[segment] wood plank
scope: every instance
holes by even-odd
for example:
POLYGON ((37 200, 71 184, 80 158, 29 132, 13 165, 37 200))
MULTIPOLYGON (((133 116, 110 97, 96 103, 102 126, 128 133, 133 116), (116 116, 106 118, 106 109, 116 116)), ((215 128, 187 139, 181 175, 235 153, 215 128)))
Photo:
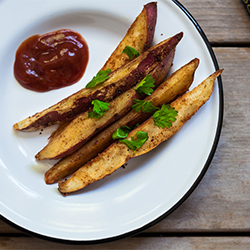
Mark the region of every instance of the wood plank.
POLYGON ((202 1, 192 0, 181 0, 180 2, 188 9, 199 24, 202 28, 207 36, 210 42, 214 44, 237 43, 250 43, 250 16, 247 12, 245 7, 241 0, 232 0, 216 1, 206 0, 202 1))
POLYGON ((136 237, 113 242, 95 245, 66 245, 58 243, 51 242, 47 242, 43 240, 29 237, 16 237, 10 238, 4 237, 0 237, 0 250, 14 250, 12 249, 24 250, 59 249, 69 249, 67 250, 76 249, 83 249, 96 250, 100 249, 104 250, 117 249, 135 249, 139 250, 152 249, 166 249, 171 250, 182 249, 189 250, 198 249, 235 250, 248 250, 250 243, 250 237, 187 237, 183 238, 175 237, 170 237, 164 238, 160 237, 152 238, 136 237))
MULTIPOLYGON (((250 48, 214 48, 220 67, 225 69, 222 76, 224 91, 224 98, 225 106, 223 127, 221 137, 216 153, 211 165, 203 179, 197 188, 185 202, 175 211, 168 217, 153 227, 147 230, 147 232, 177 232, 204 231, 208 232, 223 231, 250 231, 250 215, 249 211, 250 203, 250 149, 249 145, 250 137, 249 129, 250 125, 250 84, 249 86, 250 72, 248 69, 250 58, 250 48)), ((15 233, 19 232, 3 222, 0 222, 0 233, 15 233)))
POLYGON ((11 234, 16 233, 20 233, 20 230, 17 229, 7 223, 0 219, 0 234, 3 233, 11 234))

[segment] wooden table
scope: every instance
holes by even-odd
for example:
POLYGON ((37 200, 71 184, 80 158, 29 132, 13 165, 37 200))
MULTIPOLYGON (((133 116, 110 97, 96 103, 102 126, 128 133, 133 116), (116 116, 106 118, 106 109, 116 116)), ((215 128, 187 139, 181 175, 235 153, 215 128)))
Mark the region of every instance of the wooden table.
POLYGON ((250 71, 249 67, 250 57, 250 18, 241 0, 179 0, 189 10, 205 32, 214 50, 220 67, 225 69, 222 76, 224 95, 224 121, 220 141, 213 160, 205 176, 190 197, 176 210, 169 216, 153 227, 136 236, 118 241, 99 245, 83 246, 77 245, 73 246, 50 242, 28 236, 10 226, 4 222, 0 220, 0 249, 63 249, 186 249, 238 249, 250 249, 250 131, 250 71))

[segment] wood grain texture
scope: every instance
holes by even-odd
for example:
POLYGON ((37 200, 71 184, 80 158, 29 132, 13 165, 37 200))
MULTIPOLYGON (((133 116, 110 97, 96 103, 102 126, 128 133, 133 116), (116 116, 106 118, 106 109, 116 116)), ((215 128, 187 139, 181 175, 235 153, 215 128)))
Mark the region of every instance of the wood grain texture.
POLYGON ((32 250, 53 249, 55 250, 60 249, 75 250, 79 249, 84 250, 100 250, 123 249, 153 250, 157 249, 172 250, 183 250, 181 249, 190 250, 199 249, 212 250, 216 249, 217 250, 248 250, 250 243, 250 238, 246 237, 187 237, 183 238, 173 237, 164 238, 160 237, 153 238, 147 237, 148 238, 140 237, 125 239, 111 243, 107 243, 95 245, 66 245, 58 243, 48 242, 42 241, 44 240, 27 237, 21 237, 12 238, 0 237, 0 249, 9 250, 17 249, 20 250, 32 250))
POLYGON ((184 5, 188 11, 192 14, 203 30, 211 43, 216 44, 231 44, 229 43, 237 44, 235 43, 250 44, 250 16, 247 12, 245 7, 241 0, 225 0, 221 1, 207 0, 200 1, 194 0, 180 0, 180 3, 184 5))

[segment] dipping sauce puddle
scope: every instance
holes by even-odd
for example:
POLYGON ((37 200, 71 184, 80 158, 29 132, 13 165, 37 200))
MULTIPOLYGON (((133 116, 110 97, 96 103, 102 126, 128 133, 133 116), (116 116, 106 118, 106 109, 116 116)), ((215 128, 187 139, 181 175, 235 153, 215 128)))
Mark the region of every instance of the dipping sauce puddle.
POLYGON ((15 77, 20 84, 27 89, 39 92, 44 92, 68 86, 73 84, 80 80, 84 73, 88 63, 89 55, 88 46, 86 42, 80 34, 74 31, 67 29, 63 29, 56 31, 40 35, 35 35, 30 37, 24 41, 22 43, 17 50, 14 66, 14 73, 15 77))

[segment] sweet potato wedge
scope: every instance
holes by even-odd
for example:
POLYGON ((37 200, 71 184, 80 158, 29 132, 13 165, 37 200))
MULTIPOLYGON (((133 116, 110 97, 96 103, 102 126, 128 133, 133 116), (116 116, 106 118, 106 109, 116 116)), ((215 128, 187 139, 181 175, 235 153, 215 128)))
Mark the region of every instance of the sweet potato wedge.
MULTIPOLYGON (((56 182, 61 179, 66 177, 76 171, 80 167, 86 163, 90 160, 95 157, 111 144, 114 142, 112 138, 112 134, 119 128, 126 125, 132 127, 134 127, 137 123, 141 123, 147 119, 151 115, 148 113, 142 113, 142 111, 137 112, 132 109, 128 114, 119 120, 97 135, 84 145, 77 151, 71 155, 63 159, 57 163, 50 169, 46 172, 45 177, 46 184, 50 184, 56 182)), ((175 72, 154 91, 151 96, 145 98, 146 101, 152 101, 154 106, 160 106, 164 103, 169 103, 177 97, 185 93, 188 89, 193 81, 195 71, 199 63, 199 59, 194 59, 185 65, 175 72)))
MULTIPOLYGON (((130 61, 130 60, 127 54, 122 52, 127 45, 137 50, 140 54, 144 52, 150 48, 153 40, 156 22, 157 16, 157 2, 151 2, 145 5, 144 5, 143 9, 132 24, 127 32, 124 37, 112 53, 111 55, 100 70, 105 70, 109 69, 113 71, 124 65, 130 61)), ((64 128, 69 122, 61 122, 57 130, 52 133, 51 138, 64 128)))
POLYGON ((128 148, 125 144, 116 141, 112 144, 103 152, 79 169, 68 179, 59 183, 59 190, 62 194, 66 194, 77 191, 98 180, 99 180, 112 173, 125 163, 130 159, 144 154, 150 151, 156 147, 162 142, 165 141, 175 134, 183 125, 188 120, 195 114, 198 110, 210 97, 212 93, 215 79, 221 74, 222 70, 218 70, 199 85, 189 92, 181 96, 171 103, 171 107, 173 107, 179 112, 176 121, 168 128, 160 128, 154 125, 154 121, 151 117, 138 127, 128 134, 128 139, 136 136, 137 131, 143 131, 148 133, 148 139, 139 149, 135 151, 128 148))
MULTIPOLYGON (((113 142, 112 135, 118 128, 129 123, 130 123, 130 126, 133 126, 137 123, 141 122, 151 115, 147 113, 145 115, 141 112, 136 112, 132 110, 126 115, 116 122, 97 135, 92 138, 77 151, 61 160, 51 168, 45 173, 45 181, 48 185, 56 182, 62 179, 76 171, 80 167, 88 161, 93 158, 99 153, 101 152, 113 142)), ((161 77, 158 82, 155 82, 155 86, 159 86, 159 83, 163 81, 163 72, 168 72, 171 66, 174 56, 174 52, 173 50, 163 62, 158 65, 152 73, 151 75, 153 79, 156 79, 155 75, 161 74, 161 77)), ((153 97, 163 93, 164 89, 160 87, 160 94, 158 90, 150 96, 148 100, 150 101, 153 97)), ((189 83, 184 86, 184 84, 180 84, 183 88, 182 92, 186 91, 190 83, 189 83)), ((166 87, 172 84, 165 84, 166 87)), ((171 91, 175 92, 174 87, 171 91)), ((198 58, 196 62, 197 63, 196 68, 198 64, 198 58)), ((176 94, 170 94, 171 97, 176 94)), ((154 102, 155 106, 158 104, 154 102)))
POLYGON ((140 99, 140 97, 133 88, 132 88, 119 96, 110 103, 109 110, 105 112, 103 116, 97 119, 95 118, 88 118, 88 111, 81 114, 74 119, 56 136, 50 139, 48 143, 41 151, 36 154, 36 160, 53 159, 58 159, 69 155, 79 148, 92 136, 104 128, 123 116, 130 111, 133 104, 133 99, 140 99))
MULTIPOLYGON (((127 45, 137 50, 140 54, 144 52, 150 48, 153 40, 156 22, 157 16, 157 2, 151 2, 145 5, 144 5, 143 9, 132 24, 127 32, 124 37, 112 53, 111 55, 100 70, 105 70, 109 69, 113 71, 124 65, 130 61, 130 60, 127 54, 122 52, 127 45)), ((51 138, 59 132, 63 128, 69 123, 67 122, 61 122, 57 130, 52 133, 51 138)))
MULTIPOLYGON (((147 119, 150 115, 149 113, 136 112, 132 109, 128 114, 95 136, 78 150, 71 155, 61 160, 57 163, 45 173, 45 181, 48 185, 56 182, 62 179, 75 172, 79 168, 95 157, 113 143, 112 134, 119 128, 126 125, 132 127, 136 125, 137 123, 141 123, 147 119)), ((154 106, 159 106, 165 103, 169 103, 177 97, 185 93, 188 89, 193 81, 195 71, 199 63, 199 59, 195 58, 175 72, 170 76, 149 96, 144 99, 148 101, 152 101, 154 106)))
MULTIPOLYGON (((152 77, 155 81, 155 87, 158 87, 160 83, 164 80, 167 74, 167 73, 172 65, 172 63, 174 58, 175 50, 173 49, 165 59, 155 67, 155 69, 150 73, 152 77)), ((59 134, 71 121, 72 120, 69 120, 65 122, 61 122, 58 128, 53 132, 49 138, 50 139, 51 139, 59 134)))
POLYGON ((158 63, 164 59, 176 46, 182 38, 183 34, 182 31, 174 36, 159 43, 125 65, 110 73, 110 78, 104 82, 92 88, 84 88, 76 93, 64 99, 58 103, 42 111, 13 125, 14 129, 24 131, 31 131, 43 128, 50 125, 76 117, 78 114, 90 109, 92 100, 98 99, 102 101, 109 102, 122 93, 134 86, 146 76, 150 72, 155 68, 158 63))
MULTIPOLYGON (((133 99, 141 99, 145 96, 139 95, 136 91, 134 87, 129 90, 125 92, 110 102, 109 110, 105 112, 103 116, 98 119, 92 118, 88 118, 88 111, 85 112, 79 115, 63 128, 59 128, 61 131, 52 136, 49 142, 36 156, 36 160, 51 159, 56 159, 68 156, 69 155, 78 149, 91 137, 96 133, 122 117, 130 111, 133 104, 133 99)), ((158 64, 152 72, 150 72, 151 77, 155 80, 155 88, 163 81, 167 74, 169 70, 172 63, 174 51, 173 50, 163 61, 158 64)))
POLYGON ((129 57, 124 53, 122 52, 127 45, 137 50, 140 54, 144 52, 150 48, 153 40, 156 22, 157 16, 157 2, 151 2, 146 4, 141 12, 132 24, 124 37, 113 52, 104 65, 101 70, 111 69, 113 71, 130 61, 129 57))

